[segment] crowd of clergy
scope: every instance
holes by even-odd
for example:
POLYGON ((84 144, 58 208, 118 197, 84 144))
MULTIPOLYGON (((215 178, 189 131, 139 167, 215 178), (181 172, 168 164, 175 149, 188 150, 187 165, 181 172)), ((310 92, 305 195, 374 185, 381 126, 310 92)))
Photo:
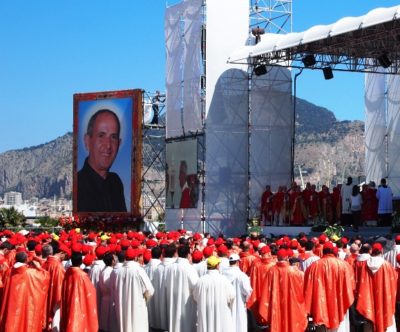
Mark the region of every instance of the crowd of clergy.
POLYGON ((74 229, 57 234, 4 231, 0 233, 0 331, 15 332, 69 331, 74 332, 108 331, 137 332, 159 331, 182 332, 196 331, 219 332, 267 331, 276 332, 305 332, 321 328, 325 331, 396 331, 397 308, 400 298, 398 278, 400 257, 400 236, 364 240, 360 235, 350 239, 336 236, 329 238, 324 233, 317 237, 307 237, 303 232, 294 238, 283 236, 272 238, 253 233, 236 238, 213 237, 208 234, 192 233, 185 230, 155 233, 127 231, 119 233, 91 232, 74 229))
POLYGON ((335 186, 331 192, 328 186, 322 184, 321 191, 316 190, 317 186, 308 182, 303 189, 295 182, 288 188, 285 186, 280 186, 276 192, 272 192, 271 186, 267 185, 261 197, 261 213, 262 225, 276 225, 281 226, 294 225, 335 224, 340 223, 347 226, 353 225, 354 230, 358 231, 358 226, 367 225, 391 226, 391 220, 393 209, 393 193, 385 178, 381 180, 378 186, 373 181, 359 185, 353 183, 352 177, 349 177, 346 183, 335 186))

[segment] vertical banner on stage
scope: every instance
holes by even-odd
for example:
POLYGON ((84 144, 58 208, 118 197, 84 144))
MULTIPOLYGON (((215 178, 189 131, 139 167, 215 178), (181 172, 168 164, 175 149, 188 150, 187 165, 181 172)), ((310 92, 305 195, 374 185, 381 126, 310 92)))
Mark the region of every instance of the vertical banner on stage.
POLYGON ((165 32, 166 54, 166 137, 177 137, 183 135, 182 126, 182 118, 181 116, 183 104, 182 93, 182 70, 183 48, 182 31, 181 22, 184 9, 184 3, 179 3, 166 9, 164 26, 165 32))
POLYGON ((190 139, 184 141, 168 142, 166 145, 166 208, 173 209, 182 209, 197 208, 199 200, 199 188, 197 158, 197 139, 190 139))
POLYGON ((388 78, 387 108, 388 122, 388 183, 392 189, 394 195, 399 196, 400 194, 400 123, 400 77, 397 75, 390 75, 388 78))
POLYGON ((365 76, 365 138, 366 160, 366 178, 367 182, 372 181, 379 183, 380 179, 386 176, 386 139, 385 141, 387 130, 386 123, 385 90, 385 75, 379 74, 367 73, 365 76))
POLYGON ((201 114, 201 105, 200 86, 202 70, 201 45, 201 36, 203 20, 202 13, 202 0, 192 0, 184 2, 187 3, 183 16, 184 28, 183 82, 183 129, 185 134, 192 132, 200 131, 202 129, 201 114))
POLYGON ((249 10, 248 1, 238 0, 207 0, 206 15, 207 19, 206 50, 207 57, 206 66, 206 119, 205 196, 205 207, 206 231, 215 234, 222 233, 231 236, 245 233, 247 222, 248 183, 248 87, 247 66, 228 64, 227 59, 233 51, 245 45, 248 37, 249 17, 249 10))
POLYGON ((167 8, 165 18, 165 33, 167 56, 166 62, 167 114, 167 123, 166 134, 167 138, 184 136, 191 132, 196 132, 202 130, 201 111, 200 86, 202 70, 201 45, 201 36, 203 20, 202 13, 202 0, 188 0, 167 8))
POLYGON ((287 68, 273 67, 268 67, 267 74, 260 76, 253 76, 250 94, 251 105, 250 124, 250 216, 255 217, 260 214, 260 203, 261 197, 266 185, 270 185, 272 190, 276 192, 279 186, 289 185, 291 178, 291 170, 292 162, 291 157, 293 122, 293 109, 291 89, 291 77, 290 72, 287 68))
POLYGON ((104 92, 78 94, 74 94, 74 144, 73 149, 74 153, 73 164, 73 212, 82 216, 89 215, 111 216, 116 215, 131 215, 136 216, 140 215, 139 204, 141 185, 141 154, 142 90, 126 90, 122 91, 104 92))

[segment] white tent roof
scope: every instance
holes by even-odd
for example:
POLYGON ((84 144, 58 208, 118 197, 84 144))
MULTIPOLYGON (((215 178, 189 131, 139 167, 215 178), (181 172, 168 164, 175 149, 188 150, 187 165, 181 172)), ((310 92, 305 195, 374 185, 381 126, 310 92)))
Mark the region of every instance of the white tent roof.
POLYGON ((261 40, 258 44, 250 46, 245 46, 235 52, 229 57, 228 62, 235 62, 262 55, 305 45, 319 41, 368 28, 374 26, 397 20, 400 18, 400 5, 388 8, 379 8, 372 10, 363 16, 355 17, 345 17, 330 25, 320 25, 314 26, 303 32, 296 32, 283 35, 271 34, 265 34, 261 36, 261 40))

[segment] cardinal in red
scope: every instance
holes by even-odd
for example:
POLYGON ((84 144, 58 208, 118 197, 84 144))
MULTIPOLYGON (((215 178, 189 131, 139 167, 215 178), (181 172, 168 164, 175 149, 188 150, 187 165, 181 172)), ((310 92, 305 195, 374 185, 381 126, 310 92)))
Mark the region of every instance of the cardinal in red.
POLYGON ((303 292, 304 273, 294 267, 289 265, 288 258, 289 254, 286 249, 280 249, 277 254, 278 263, 270 268, 266 275, 263 289, 261 295, 259 307, 259 315, 268 323, 270 332, 304 332, 308 323, 303 292))
POLYGON ((96 296, 96 291, 88 276, 80 267, 82 263, 82 253, 74 252, 71 256, 72 267, 68 268, 65 274, 62 290, 61 315, 61 332, 74 332, 78 331, 91 332, 98 332, 98 318, 96 296))
POLYGON ((44 311, 46 298, 49 285, 49 276, 48 272, 42 269, 37 261, 33 260, 28 267, 27 262, 28 257, 26 252, 21 251, 15 254, 15 263, 12 268, 10 276, 6 281, 4 289, 4 295, 1 307, 0 316, 0 331, 25 332, 41 332, 44 325, 44 311))
POLYGON ((341 260, 334 255, 334 245, 330 242, 325 242, 323 246, 323 257, 319 260, 315 261, 305 272, 304 293, 307 312, 311 315, 314 321, 318 325, 323 325, 329 329, 334 329, 345 326, 350 330, 348 311, 354 300, 354 293, 353 295, 354 286, 353 271, 348 263, 341 260))

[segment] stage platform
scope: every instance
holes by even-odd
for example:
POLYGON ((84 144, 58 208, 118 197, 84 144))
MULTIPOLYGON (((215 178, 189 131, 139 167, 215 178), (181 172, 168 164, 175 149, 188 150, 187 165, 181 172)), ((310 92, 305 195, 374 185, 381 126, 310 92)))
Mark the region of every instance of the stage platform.
MULTIPOLYGON (((299 233, 304 232, 308 236, 318 236, 323 232, 313 232, 311 226, 262 226, 262 233, 269 237, 283 235, 287 235, 291 237, 297 237, 299 233)), ((358 232, 353 231, 352 227, 344 227, 344 235, 350 238, 357 235, 361 235, 365 238, 368 238, 378 236, 386 236, 387 234, 391 234, 391 227, 362 226, 364 227, 360 227, 358 232)))

